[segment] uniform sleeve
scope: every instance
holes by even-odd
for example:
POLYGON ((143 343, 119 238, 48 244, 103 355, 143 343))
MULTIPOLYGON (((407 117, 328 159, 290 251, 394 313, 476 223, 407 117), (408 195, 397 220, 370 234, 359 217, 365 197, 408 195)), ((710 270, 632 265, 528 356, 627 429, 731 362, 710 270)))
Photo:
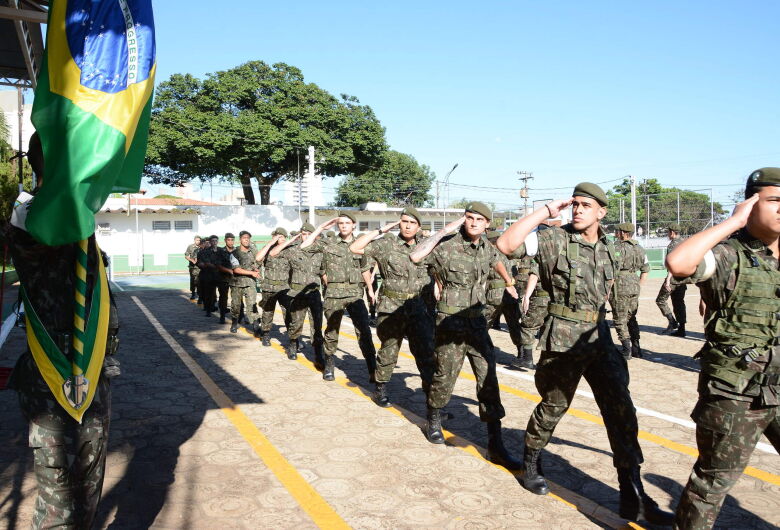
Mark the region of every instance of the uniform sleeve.
POLYGON ((642 260, 642 266, 640 267, 640 271, 642 274, 649 273, 650 269, 650 265, 647 256, 646 252, 642 248, 637 246, 638 251, 639 250, 642 260))
POLYGON ((441 278, 443 278, 442 272, 444 271, 445 256, 443 251, 441 245, 439 245, 427 256, 426 261, 430 268, 441 278))
POLYGON ((376 255, 381 254, 381 239, 370 242, 365 248, 363 256, 361 262, 361 271, 364 272, 371 269, 377 262, 376 255))
POLYGON ((236 257, 232 254, 230 256, 230 268, 234 270, 234 269, 239 268, 239 262, 236 257))
POLYGON ((501 257, 503 254, 499 252, 496 248, 491 245, 489 247, 490 255, 489 253, 490 261, 490 267, 495 268, 499 263, 503 263, 508 272, 511 274, 510 269, 508 265, 508 260, 502 260, 501 257))
POLYGON ((681 284, 696 284, 702 287, 708 287, 714 290, 725 290, 734 271, 738 262, 738 257, 735 249, 725 242, 721 242, 708 252, 698 265, 694 274, 686 278, 674 278, 675 282, 681 284))

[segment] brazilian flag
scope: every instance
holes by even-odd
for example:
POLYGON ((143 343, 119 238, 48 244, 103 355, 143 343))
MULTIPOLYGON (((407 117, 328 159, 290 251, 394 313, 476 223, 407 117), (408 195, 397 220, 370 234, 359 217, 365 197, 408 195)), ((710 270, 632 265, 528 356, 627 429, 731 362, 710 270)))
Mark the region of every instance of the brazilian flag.
POLYGON ((50 4, 45 55, 35 95, 31 119, 41 139, 45 163, 44 184, 27 212, 26 228, 35 239, 47 245, 60 245, 85 239, 94 232, 94 215, 112 192, 136 192, 139 188, 147 144, 156 62, 153 14, 151 0, 52 0, 50 4))

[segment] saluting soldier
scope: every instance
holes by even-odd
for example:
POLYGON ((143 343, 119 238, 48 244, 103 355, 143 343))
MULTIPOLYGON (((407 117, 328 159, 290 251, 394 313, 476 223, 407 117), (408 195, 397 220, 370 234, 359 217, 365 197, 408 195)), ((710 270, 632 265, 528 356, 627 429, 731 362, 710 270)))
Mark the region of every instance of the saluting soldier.
MULTIPOLYGON (((491 269, 496 269, 503 280, 510 285, 511 279, 493 246, 486 241, 484 234, 492 215, 491 209, 483 203, 474 201, 468 204, 463 217, 447 225, 434 235, 420 243, 410 255, 412 262, 431 264, 442 285, 435 331, 435 358, 436 366, 427 400, 428 407, 425 434, 430 443, 444 443, 440 412, 449 402, 465 357, 468 356, 476 381, 480 420, 487 423, 488 437, 488 460, 511 469, 518 469, 523 465, 505 450, 501 433, 501 419, 505 414, 501 401, 496 372, 496 361, 489 337, 485 312, 487 278, 491 269)), ((506 286, 506 290, 513 296, 518 296, 513 286, 506 286)))
POLYGON ((640 290, 645 281, 650 269, 646 253, 636 240, 630 239, 634 232, 634 225, 628 221, 617 226, 615 247, 619 262, 616 279, 614 294, 610 301, 612 309, 614 323, 618 337, 621 342, 623 355, 628 361, 632 356, 641 358, 640 334, 637 317, 640 290))
POLYGON ((430 277, 424 264, 419 265, 410 261, 409 255, 420 242, 420 213, 413 207, 407 205, 402 212, 400 220, 364 234, 350 246, 351 252, 364 255, 363 276, 367 286, 369 299, 376 304, 378 315, 376 323, 376 331, 381 344, 377 357, 375 376, 376 388, 373 400, 382 407, 390 406, 386 386, 392 375, 403 339, 408 338, 410 350, 415 359, 422 381, 422 389, 427 395, 434 368, 433 351, 434 347, 433 330, 434 323, 422 297, 422 289, 429 283, 430 277), (375 292, 371 282, 371 269, 377 264, 382 277, 382 282, 379 292, 375 292), (401 228, 397 235, 389 233, 395 227, 401 228))
MULTIPOLYGON (((675 282, 671 273, 667 273, 666 278, 661 287, 656 299, 656 303, 662 313, 668 319, 668 327, 661 333, 679 337, 686 337, 685 328, 687 318, 685 302, 686 285, 675 282), (672 302, 672 310, 670 310, 668 302, 670 297, 672 302)), ((668 227, 668 236, 670 240, 667 249, 667 255, 673 251, 682 241, 680 229, 679 225, 671 223, 668 227)))
POLYGON ((185 252, 184 256, 188 263, 188 269, 190 281, 190 287, 191 295, 190 300, 198 300, 198 275, 200 270, 197 266, 197 253, 199 252, 201 240, 200 236, 196 235, 194 238, 193 243, 188 246, 185 252))
POLYGON ((233 278, 233 274, 231 264, 231 258, 232 254, 235 249, 235 235, 229 232, 224 235, 225 245, 217 250, 220 257, 219 272, 219 278, 217 284, 217 289, 219 296, 219 312, 220 316, 219 323, 225 324, 225 316, 228 312, 229 305, 228 302, 229 288, 233 278))
POLYGON ((280 246, 286 242, 287 232, 283 227, 277 227, 272 233, 272 239, 265 244, 258 252, 256 256, 256 261, 262 263, 264 267, 263 277, 261 282, 262 298, 262 311, 260 331, 263 346, 270 346, 270 332, 272 328, 275 309, 277 302, 283 311, 285 324, 287 324, 287 310, 289 306, 289 286, 290 264, 284 256, 270 256, 269 252, 276 246, 280 246))
POLYGON ((293 360, 297 358, 297 353, 301 350, 300 339, 306 315, 310 314, 310 335, 314 352, 314 364, 316 369, 324 370, 322 323, 323 306, 320 291, 320 272, 322 261, 322 253, 304 250, 300 248, 301 242, 310 238, 315 230, 311 223, 305 222, 302 226, 299 234, 282 244, 274 247, 270 252, 270 256, 275 257, 283 252, 290 266, 290 290, 288 294, 290 298, 288 335, 289 341, 287 348, 287 357, 293 360))
MULTIPOLYGON (((517 297, 517 284, 514 276, 510 276, 510 283, 506 282, 495 269, 490 269, 487 281, 486 303, 485 307, 488 329, 493 329, 499 322, 500 317, 503 313, 509 329, 510 339, 518 350, 518 359, 521 355, 520 306, 517 297), (510 295, 506 287, 515 287, 515 296, 510 295)), ((501 253, 497 252, 497 256, 508 273, 515 272, 512 261, 501 253)), ((500 235, 499 231, 491 231, 487 233, 487 238, 494 247, 497 240, 500 235)))
POLYGON ((780 451, 780 321, 780 276, 778 257, 780 253, 780 167, 755 170, 748 178, 745 189, 745 201, 736 206, 730 218, 685 240, 666 259, 667 268, 674 277, 698 286, 707 309, 705 328, 706 343, 697 355, 701 365, 698 388, 699 398, 691 416, 696 423, 696 437, 699 454, 677 509, 675 527, 682 529, 709 529, 713 527, 725 497, 742 474, 759 439, 764 434, 776 450, 780 451))
POLYGON ((355 254, 348 249, 355 240, 353 233, 356 222, 355 215, 347 211, 341 211, 339 216, 321 224, 308 239, 301 243, 300 249, 322 254, 322 277, 325 287, 324 313, 326 325, 324 340, 325 365, 322 379, 333 382, 335 365, 334 356, 337 350, 339 331, 344 312, 348 311, 358 338, 359 347, 366 362, 370 381, 374 383, 374 377, 376 366, 376 353, 368 320, 368 312, 363 298, 365 285, 361 270, 362 255, 355 254), (340 233, 328 243, 316 240, 320 233, 336 224, 340 233))
POLYGON ((627 364, 613 343, 605 319, 605 305, 613 285, 617 262, 614 248, 599 225, 606 214, 607 196, 597 184, 581 183, 575 187, 572 197, 551 202, 516 222, 499 239, 497 248, 509 255, 515 252, 535 254, 541 284, 551 297, 542 338, 542 353, 535 372, 535 383, 542 400, 535 409, 527 425, 525 438, 523 487, 536 494, 545 495, 550 491, 542 472, 541 452, 549 441, 557 424, 569 408, 580 380, 584 376, 592 390, 606 427, 620 486, 620 516, 630 520, 644 519, 653 524, 671 524, 674 515, 662 511, 644 491, 639 472, 643 457, 638 441, 638 427, 636 414, 628 388, 627 364), (532 233, 533 228, 572 205, 572 223, 532 233))
POLYGON ((239 247, 232 252, 231 266, 233 274, 231 282, 231 326, 230 330, 233 334, 237 332, 242 305, 245 309, 245 313, 256 332, 258 326, 257 315, 255 308, 257 291, 256 282, 259 277, 259 266, 256 260, 256 254, 251 247, 251 233, 242 230, 239 235, 239 247))

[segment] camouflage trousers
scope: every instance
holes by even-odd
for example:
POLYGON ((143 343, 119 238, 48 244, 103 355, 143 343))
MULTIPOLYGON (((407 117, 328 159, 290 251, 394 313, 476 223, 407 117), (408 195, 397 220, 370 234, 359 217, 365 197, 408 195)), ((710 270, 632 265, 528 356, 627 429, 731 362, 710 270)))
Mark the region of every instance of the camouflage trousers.
POLYGON ((603 418, 613 456, 614 467, 635 467, 643 461, 642 452, 638 442, 638 426, 636 412, 628 389, 629 377, 626 362, 613 346, 605 350, 596 343, 562 352, 542 351, 535 373, 535 385, 543 400, 535 408, 528 422, 525 438, 526 448, 541 449, 547 445, 558 423, 569 408, 580 380, 584 376, 591 388, 597 405, 603 418))
POLYGON ((190 290, 191 294, 199 293, 199 288, 198 284, 200 269, 195 266, 190 266, 189 268, 190 290))
POLYGON ((521 345, 526 348, 533 347, 540 329, 543 324, 548 312, 549 296, 531 296, 527 312, 523 315, 521 323, 521 345))
POLYGON ((262 290, 262 298, 261 305, 262 309, 261 328, 261 333, 268 333, 272 328, 275 308, 278 303, 283 313, 283 318, 286 326, 288 326, 288 310, 290 302, 290 298, 288 295, 288 289, 274 292, 262 290))
POLYGON ((482 316, 474 318, 438 313, 435 334, 435 359, 436 365, 427 402, 429 407, 439 409, 444 408, 449 402, 458 376, 467 355, 476 379, 476 387, 480 418, 484 422, 498 421, 506 415, 501 402, 496 372, 496 363, 488 332, 486 319, 482 316))
POLYGON ((485 314, 488 329, 491 329, 493 325, 500 317, 503 314, 508 327, 511 341, 514 345, 519 347, 521 343, 520 310, 519 301, 504 291, 501 303, 497 305, 487 304, 485 314))
POLYGON ((325 298, 324 305, 324 315, 326 322, 326 327, 324 335, 324 348, 326 358, 335 355, 338 345, 338 337, 342 319, 345 311, 348 311, 357 336, 361 352, 365 359, 369 373, 374 375, 376 367, 376 352, 373 341, 366 306, 363 299, 351 297, 343 298, 325 298))
POLYGON ((418 297, 407 301, 392 313, 379 313, 376 328, 377 336, 381 342, 381 346, 377 354, 377 365, 375 373, 376 382, 381 383, 389 382, 398 358, 399 351, 404 337, 408 339, 409 347, 414 358, 423 383, 423 388, 427 388, 430 384, 434 370, 434 320, 430 315, 427 307, 422 299, 418 297))
POLYGON ((231 312, 232 319, 238 319, 240 315, 242 303, 243 303, 245 315, 250 323, 254 323, 258 317, 255 307, 257 294, 255 285, 249 286, 230 286, 231 312))
POLYGON ((29 424, 29 445, 32 449, 38 494, 36 498, 31 528, 91 528, 102 492, 109 430, 111 393, 109 379, 100 377, 95 395, 80 424, 68 415, 55 400, 32 359, 31 353, 27 352, 21 357, 14 370, 13 377, 13 387, 17 390, 21 409, 29 424))
POLYGON ((668 318, 673 316, 679 324, 685 324, 687 320, 686 315, 686 308, 684 299, 687 287, 684 283, 680 285, 672 285, 671 291, 666 291, 662 285, 656 299, 656 303, 663 315, 668 318), (669 298, 671 298, 672 304, 672 310, 670 310, 668 303, 669 298))
POLYGON ((613 320, 618 337, 621 342, 627 340, 638 341, 640 338, 640 332, 636 316, 638 311, 638 295, 632 296, 619 296, 616 303, 612 304, 613 320))
POLYGON ((308 311, 310 314, 310 337, 315 351, 322 348, 323 342, 322 324, 323 322, 323 305, 320 293, 318 289, 311 289, 307 292, 302 292, 293 297, 290 304, 289 312, 289 316, 290 325, 288 333, 290 340, 298 339, 302 334, 305 318, 308 311))
POLYGON ((713 527, 726 495, 742 474, 761 435, 765 434, 776 450, 780 451, 780 406, 758 407, 749 402, 733 400, 725 397, 716 396, 700 397, 691 417, 697 423, 696 434, 699 455, 680 500, 676 513, 675 528, 684 529, 709 529, 713 527))

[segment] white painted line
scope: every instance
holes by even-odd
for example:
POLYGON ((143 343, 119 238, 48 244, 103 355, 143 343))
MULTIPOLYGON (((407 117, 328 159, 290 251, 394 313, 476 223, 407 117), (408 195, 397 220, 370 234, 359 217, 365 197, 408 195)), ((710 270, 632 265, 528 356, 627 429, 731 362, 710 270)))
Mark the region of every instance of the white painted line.
POLYGON ((111 283, 121 292, 126 291, 116 282, 112 281, 111 283))
POLYGON ((1 348, 13 328, 15 324, 18 317, 18 308, 7 317, 0 328, 0 346, 1 348))

